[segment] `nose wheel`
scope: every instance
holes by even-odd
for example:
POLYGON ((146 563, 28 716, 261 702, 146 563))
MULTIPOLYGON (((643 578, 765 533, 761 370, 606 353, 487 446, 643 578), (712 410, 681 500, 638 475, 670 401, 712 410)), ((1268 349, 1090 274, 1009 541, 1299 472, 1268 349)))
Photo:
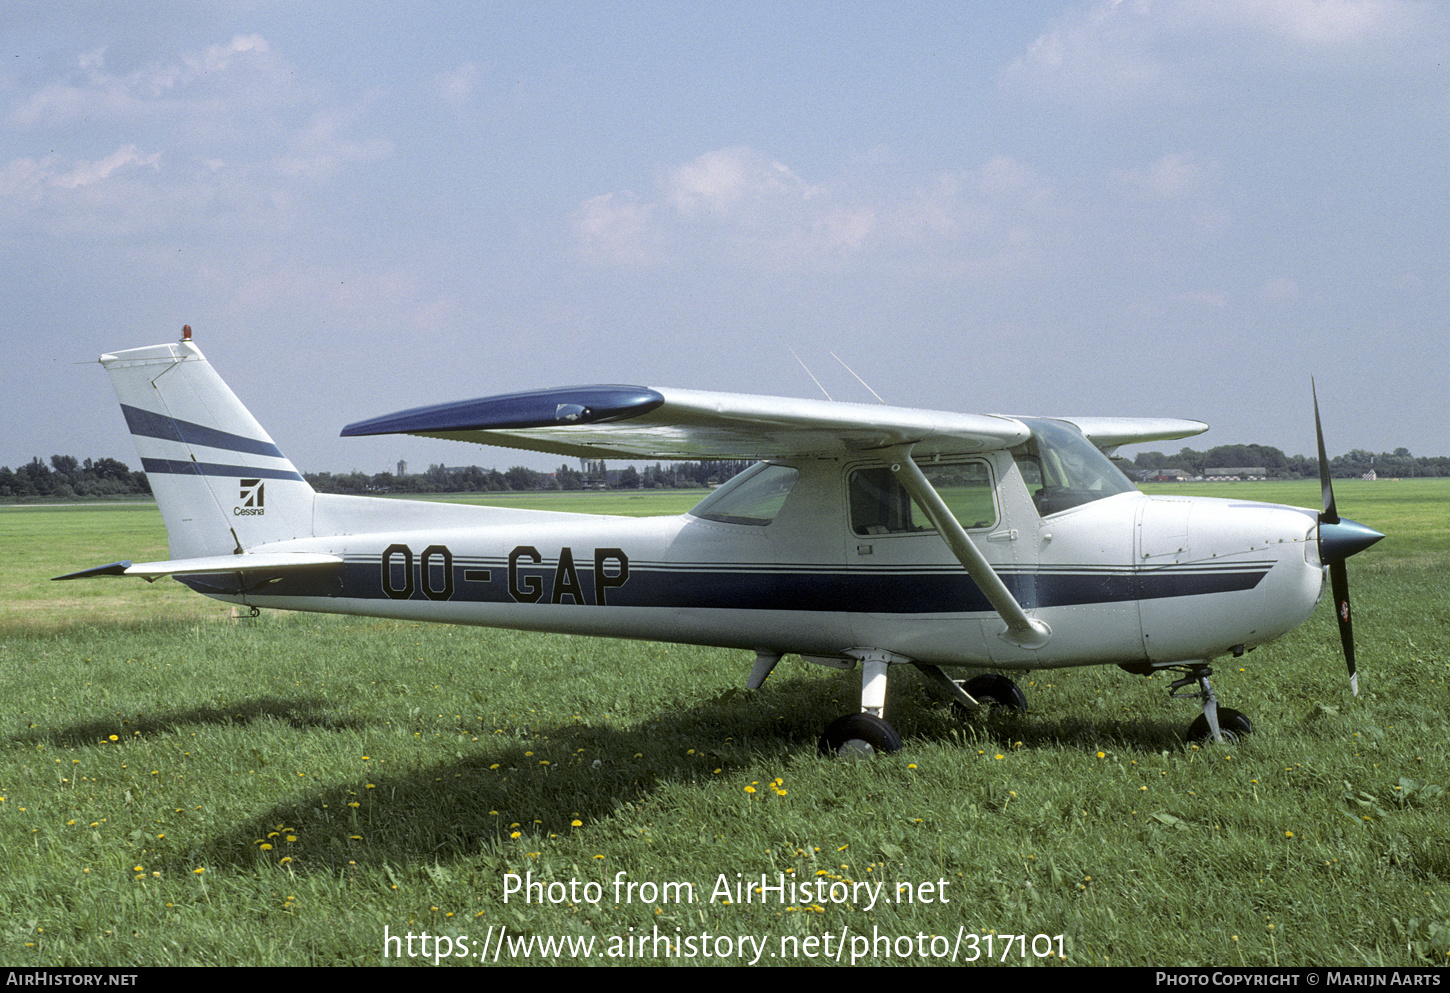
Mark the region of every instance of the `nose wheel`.
MULTIPOLYGON (((1219 707, 1217 713, 1220 734, 1225 743, 1233 743, 1254 731, 1253 724, 1247 716, 1240 712, 1231 708, 1219 707)), ((1199 742, 1212 740, 1212 733, 1206 716, 1201 715, 1189 725, 1187 737, 1190 742, 1199 742)))
POLYGON ((1174 698, 1202 699, 1202 714, 1191 723, 1186 735, 1190 742, 1211 741, 1221 743, 1233 743, 1254 730, 1249 718, 1237 710, 1218 706, 1217 698, 1209 681, 1212 671, 1205 663, 1183 667, 1186 675, 1170 685, 1170 696, 1174 698), (1177 692, 1180 688, 1197 683, 1198 691, 1181 693, 1177 692))

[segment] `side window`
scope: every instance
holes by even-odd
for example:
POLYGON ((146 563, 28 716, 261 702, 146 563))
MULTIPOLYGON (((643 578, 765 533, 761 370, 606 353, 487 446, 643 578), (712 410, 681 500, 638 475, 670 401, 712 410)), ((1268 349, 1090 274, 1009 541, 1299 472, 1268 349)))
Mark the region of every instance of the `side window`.
MULTIPOLYGON (((858 535, 876 535, 927 532, 935 530, 925 513, 911 499, 887 466, 858 469, 852 472, 849 481, 849 504, 852 531, 858 535)), ((987 463, 978 461, 921 465, 922 471, 964 529, 969 530, 992 527, 997 518, 990 468, 987 463)))

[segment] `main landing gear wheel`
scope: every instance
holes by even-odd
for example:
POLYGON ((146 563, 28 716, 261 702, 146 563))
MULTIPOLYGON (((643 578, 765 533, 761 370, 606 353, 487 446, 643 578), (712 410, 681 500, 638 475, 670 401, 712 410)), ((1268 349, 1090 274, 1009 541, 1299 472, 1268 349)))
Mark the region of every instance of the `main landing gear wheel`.
POLYGON ((1018 685, 1012 680, 1004 675, 992 673, 977 676, 967 681, 963 687, 965 692, 986 706, 998 707, 1026 713, 1028 706, 1025 695, 1018 685))
MULTIPOLYGON (((1225 743, 1233 743, 1253 732, 1254 728, 1249 718, 1239 711, 1224 707, 1217 707, 1217 718, 1225 743)), ((1210 740, 1211 733, 1206 716, 1201 714, 1190 724, 1187 734, 1188 740, 1195 743, 1210 740)))
POLYGON ((874 753, 899 751, 902 746, 902 737, 886 720, 867 713, 854 713, 842 716, 828 726, 819 741, 818 748, 823 756, 869 755, 874 753))
POLYGON ((981 706, 978 710, 969 710, 961 702, 953 702, 952 709, 957 719, 966 719, 975 714, 999 708, 1024 714, 1028 708, 1025 695, 1018 685, 1008 677, 995 673, 987 673, 975 677, 960 684, 963 691, 978 701, 981 706))

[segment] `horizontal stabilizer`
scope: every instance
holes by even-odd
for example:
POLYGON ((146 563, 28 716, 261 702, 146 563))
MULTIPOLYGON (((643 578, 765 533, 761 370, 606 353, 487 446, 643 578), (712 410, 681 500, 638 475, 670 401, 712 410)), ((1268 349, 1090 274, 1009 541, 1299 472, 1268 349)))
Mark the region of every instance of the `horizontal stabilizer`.
POLYGON ((213 556, 133 564, 126 560, 53 578, 61 580, 117 575, 136 576, 151 580, 170 575, 189 575, 259 571, 278 572, 340 566, 343 560, 338 556, 321 553, 296 553, 277 552, 213 556))
POLYGON ((124 575, 126 571, 133 564, 129 559, 105 565, 94 567, 77 572, 57 577, 53 577, 53 581, 96 577, 101 576, 117 576, 124 575))

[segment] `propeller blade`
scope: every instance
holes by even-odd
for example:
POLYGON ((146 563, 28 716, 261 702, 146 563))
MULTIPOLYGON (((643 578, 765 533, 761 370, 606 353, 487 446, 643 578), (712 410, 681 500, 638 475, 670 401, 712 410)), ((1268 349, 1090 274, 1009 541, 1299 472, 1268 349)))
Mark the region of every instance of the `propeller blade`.
POLYGON ((1343 560, 1330 565, 1330 575, 1335 612, 1353 695, 1358 695, 1358 687, 1351 613, 1348 592, 1347 569, 1343 560))
POLYGON ((1323 509, 1318 516, 1317 532, 1320 561, 1329 567, 1335 613, 1353 695, 1359 695, 1347 574, 1346 559, 1380 540, 1384 535, 1365 526, 1339 517, 1334 496, 1314 383, 1311 377, 1323 509))
POLYGON ((1321 523, 1335 524, 1339 523, 1332 487, 1329 462, 1326 452, 1317 400, 1317 389, 1311 376, 1311 393, 1313 397, 1318 458, 1323 510, 1319 518, 1321 523))

